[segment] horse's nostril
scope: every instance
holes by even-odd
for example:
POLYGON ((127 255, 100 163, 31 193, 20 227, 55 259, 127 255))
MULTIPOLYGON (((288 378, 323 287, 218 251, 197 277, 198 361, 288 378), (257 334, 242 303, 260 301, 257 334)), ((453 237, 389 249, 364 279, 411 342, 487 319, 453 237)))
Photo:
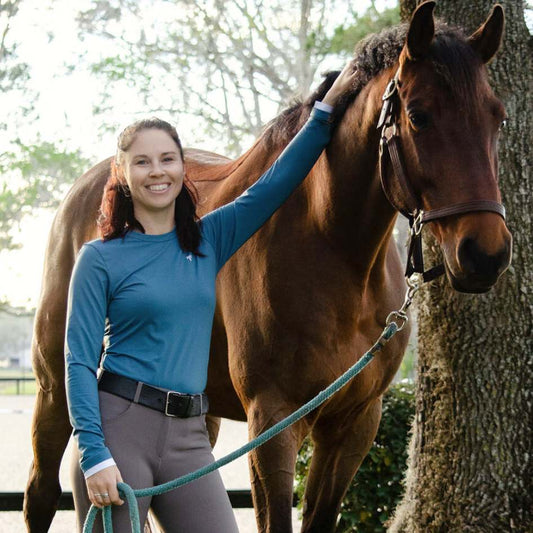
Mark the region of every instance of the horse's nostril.
POLYGON ((480 248, 475 240, 470 238, 465 238, 460 243, 457 256, 461 269, 465 275, 473 275, 494 277, 499 275, 506 267, 508 262, 507 258, 509 254, 508 246, 504 246, 501 251, 493 255, 489 255, 480 248))
POLYGON ((464 238, 461 242, 458 249, 458 261, 460 266, 464 273, 472 273, 476 271, 475 263, 474 259, 476 255, 477 245, 474 240, 469 238, 464 238))

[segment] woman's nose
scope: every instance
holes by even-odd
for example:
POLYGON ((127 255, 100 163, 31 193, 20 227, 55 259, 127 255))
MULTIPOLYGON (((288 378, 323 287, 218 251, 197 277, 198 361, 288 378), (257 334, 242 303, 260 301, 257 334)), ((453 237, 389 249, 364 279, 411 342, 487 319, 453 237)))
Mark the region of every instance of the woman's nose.
POLYGON ((158 177, 162 175, 163 173, 162 167, 158 164, 157 163, 153 165, 152 166, 149 175, 153 177, 158 177))

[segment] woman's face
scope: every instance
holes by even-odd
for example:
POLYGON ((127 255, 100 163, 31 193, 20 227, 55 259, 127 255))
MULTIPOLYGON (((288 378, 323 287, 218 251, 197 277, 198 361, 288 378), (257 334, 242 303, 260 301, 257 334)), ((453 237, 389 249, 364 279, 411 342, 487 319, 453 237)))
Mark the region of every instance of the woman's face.
POLYGON ((182 188, 184 177, 184 168, 179 149, 172 137, 166 131, 159 129, 146 129, 138 132, 133 142, 127 152, 125 152, 122 165, 125 179, 130 190, 134 208, 135 217, 143 224, 143 220, 147 221, 156 216, 159 220, 162 215, 168 215, 173 221, 174 215, 174 203, 182 188))

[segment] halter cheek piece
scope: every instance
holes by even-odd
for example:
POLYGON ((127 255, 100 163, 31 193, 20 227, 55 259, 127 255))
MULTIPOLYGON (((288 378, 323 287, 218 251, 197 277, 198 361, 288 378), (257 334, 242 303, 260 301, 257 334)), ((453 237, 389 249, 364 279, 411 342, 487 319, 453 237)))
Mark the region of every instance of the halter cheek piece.
POLYGON ((379 152, 380 179, 385 196, 393 207, 408 219, 410 228, 406 271, 405 275, 409 278, 414 273, 421 273, 424 282, 433 280, 444 273, 445 269, 443 263, 424 271, 424 264, 422 246, 422 228, 425 223, 454 215, 480 211, 487 211, 497 213, 505 220, 505 209, 503 205, 497 202, 488 200, 475 200, 435 209, 428 211, 423 210, 407 178, 401 154, 400 138, 398 134, 397 117, 400 106, 398 90, 399 82, 398 78, 399 74, 399 69, 388 84, 382 97, 383 103, 377 127, 381 132, 379 152), (406 203, 404 207, 400 206, 391 191, 387 166, 389 159, 392 164, 393 172, 397 179, 406 203))

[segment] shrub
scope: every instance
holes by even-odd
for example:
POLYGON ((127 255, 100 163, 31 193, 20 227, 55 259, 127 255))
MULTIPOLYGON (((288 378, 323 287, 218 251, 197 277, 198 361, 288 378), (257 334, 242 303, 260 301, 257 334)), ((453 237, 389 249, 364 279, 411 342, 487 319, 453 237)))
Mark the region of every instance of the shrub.
MULTIPOLYGON (((407 442, 414 410, 414 386, 405 383, 392 387, 383 397, 383 413, 379 429, 372 447, 351 484, 343 501, 336 531, 340 533, 356 532, 361 533, 380 533, 386 531, 385 523, 390 518, 403 493, 403 480, 407 458, 407 442)), ((312 444, 310 439, 306 439, 299 453, 296 466, 296 491, 299 497, 301 507, 306 479, 312 453, 312 444)))

